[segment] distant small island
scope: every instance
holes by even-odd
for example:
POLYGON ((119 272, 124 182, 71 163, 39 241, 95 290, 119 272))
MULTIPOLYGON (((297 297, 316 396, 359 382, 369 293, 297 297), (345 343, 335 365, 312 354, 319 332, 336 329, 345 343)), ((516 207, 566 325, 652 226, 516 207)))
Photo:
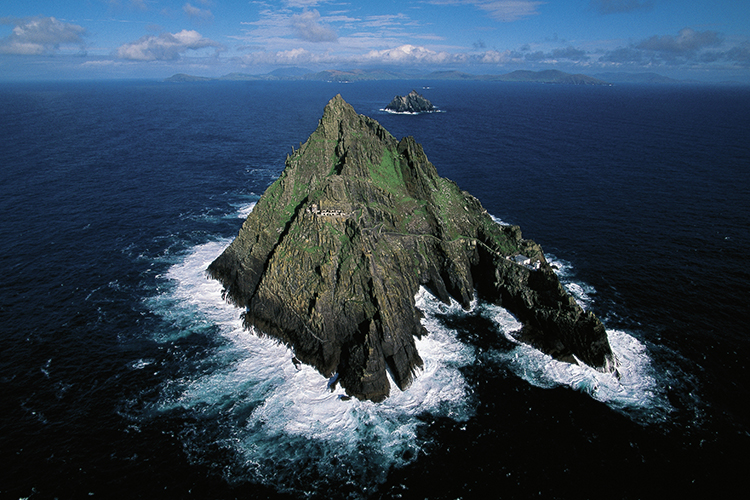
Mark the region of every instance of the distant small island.
POLYGON ((397 113, 408 113, 412 114, 434 112, 435 108, 431 102, 422 95, 417 93, 416 90, 412 90, 408 95, 404 96, 397 95, 385 108, 386 111, 397 113))
POLYGON ((182 74, 176 74, 166 79, 166 82, 176 83, 198 81, 319 81, 349 83, 361 81, 402 80, 450 80, 473 81, 527 82, 553 84, 594 85, 611 85, 607 81, 581 74, 571 74, 556 70, 532 71, 520 70, 500 75, 478 75, 457 71, 437 71, 426 73, 403 72, 382 70, 365 70, 361 69, 349 70, 327 70, 316 72, 309 71, 302 68, 285 68, 264 74, 254 74, 232 73, 216 78, 212 78, 182 74))

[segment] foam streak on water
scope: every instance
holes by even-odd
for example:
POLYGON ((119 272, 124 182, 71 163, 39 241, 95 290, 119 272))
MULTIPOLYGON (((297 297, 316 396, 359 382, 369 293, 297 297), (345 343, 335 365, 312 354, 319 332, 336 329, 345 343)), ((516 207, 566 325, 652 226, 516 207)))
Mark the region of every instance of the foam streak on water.
POLYGON ((494 355, 496 362, 506 365, 517 375, 536 387, 549 388, 564 386, 586 393, 593 398, 627 414, 636 421, 647 423, 665 420, 671 409, 665 395, 660 392, 651 365, 651 361, 643 344, 626 332, 615 330, 607 330, 609 340, 618 362, 618 375, 601 372, 584 364, 577 365, 558 361, 539 351, 521 343, 511 352, 498 352, 494 355))
POLYGON ((241 207, 240 208, 237 212, 237 217, 240 218, 245 219, 251 213, 254 208, 257 202, 253 202, 251 203, 241 207))

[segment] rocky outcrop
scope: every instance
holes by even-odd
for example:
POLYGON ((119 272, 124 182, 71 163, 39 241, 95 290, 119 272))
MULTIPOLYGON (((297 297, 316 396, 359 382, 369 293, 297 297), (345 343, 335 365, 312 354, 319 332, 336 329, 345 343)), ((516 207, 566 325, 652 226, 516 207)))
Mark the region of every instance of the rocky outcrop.
POLYGON ((416 113, 433 112, 435 109, 432 103, 414 90, 413 90, 406 96, 396 96, 384 109, 388 111, 400 113, 416 113))
POLYGON ((265 192, 231 244, 208 268, 208 275, 222 282, 226 298, 243 309, 244 326, 290 345, 298 359, 317 368, 326 377, 336 373, 348 394, 363 399, 382 400, 389 394, 388 369, 400 390, 407 388, 422 363, 414 339, 426 334, 414 298, 421 285, 446 302, 453 298, 468 308, 476 293, 508 309, 524 323, 521 339, 560 359, 582 362, 601 369, 611 369, 613 358, 603 326, 592 313, 583 311, 562 287, 537 244, 522 238, 519 227, 496 224, 477 199, 440 175, 411 136, 398 141, 374 120, 359 114, 338 95, 327 104, 317 128, 301 147, 287 158, 284 172, 265 192))

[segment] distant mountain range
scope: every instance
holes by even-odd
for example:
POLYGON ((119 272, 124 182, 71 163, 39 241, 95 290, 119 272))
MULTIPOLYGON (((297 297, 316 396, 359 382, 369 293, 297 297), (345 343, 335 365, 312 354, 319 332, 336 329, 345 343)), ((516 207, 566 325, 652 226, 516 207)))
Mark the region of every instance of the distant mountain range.
POLYGON ((460 80, 521 82, 531 82, 555 84, 595 85, 610 85, 608 81, 581 74, 571 74, 556 70, 532 71, 520 70, 501 75, 478 75, 455 71, 439 71, 426 73, 408 72, 400 72, 384 70, 328 70, 317 72, 311 72, 302 68, 282 68, 266 74, 253 74, 231 73, 218 78, 212 78, 180 74, 176 74, 166 79, 167 82, 232 81, 267 81, 298 80, 344 82, 383 80, 423 79, 438 80, 460 80))
MULTIPOLYGON (((557 70, 547 70, 539 71, 519 70, 499 75, 479 75, 456 71, 437 71, 425 73, 414 71, 394 71, 382 69, 329 70, 314 72, 304 68, 289 67, 278 69, 266 74, 254 74, 232 73, 216 78, 203 77, 184 74, 176 74, 166 79, 167 82, 238 81, 282 81, 297 80, 343 82, 347 83, 361 81, 390 80, 444 80, 477 81, 530 82, 550 84, 595 85, 630 84, 667 84, 671 85, 700 84, 707 83, 693 80, 679 80, 653 73, 633 73, 615 72, 599 73, 592 76, 581 74, 572 74, 557 70)), ((739 82, 728 81, 716 83, 727 85, 743 85, 739 82)))

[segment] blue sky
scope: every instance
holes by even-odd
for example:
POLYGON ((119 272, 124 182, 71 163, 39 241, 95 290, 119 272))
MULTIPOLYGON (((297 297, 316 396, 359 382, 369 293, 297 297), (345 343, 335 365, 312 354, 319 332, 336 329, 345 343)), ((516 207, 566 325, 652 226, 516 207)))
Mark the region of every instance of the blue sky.
POLYGON ((608 71, 653 72, 668 76, 708 81, 737 80, 750 83, 750 3, 746 0, 425 0, 406 1, 310 0, 263 1, 197 0, 9 0, 0 7, 0 79, 164 78, 178 72, 206 76, 219 76, 232 72, 265 73, 279 67, 296 66, 312 70, 386 67, 426 70, 454 69, 479 74, 499 74, 521 69, 556 69, 576 73, 595 74, 608 71))

